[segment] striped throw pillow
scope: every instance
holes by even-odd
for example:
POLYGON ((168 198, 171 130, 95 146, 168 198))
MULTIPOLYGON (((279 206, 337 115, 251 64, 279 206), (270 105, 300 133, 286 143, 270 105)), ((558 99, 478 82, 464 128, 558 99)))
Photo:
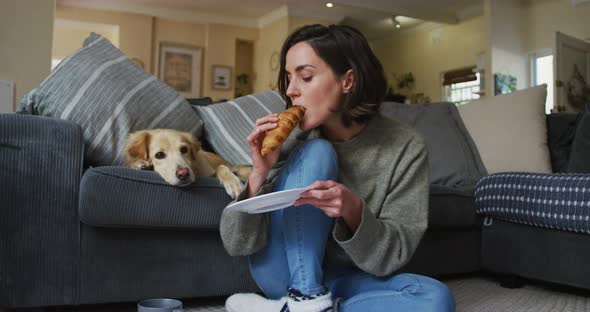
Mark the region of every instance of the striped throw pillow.
POLYGON ((200 138, 203 123, 185 99, 174 90, 152 75, 139 68, 105 38, 93 33, 85 40, 82 48, 64 59, 39 86, 23 97, 17 112, 47 116, 73 121, 81 126, 85 142, 85 164, 94 166, 107 165, 124 165, 124 159, 122 151, 127 135, 135 130, 161 128, 171 128, 189 132, 200 138))
POLYGON ((271 91, 249 95, 237 98, 231 101, 205 106, 194 106, 194 108, 204 122, 204 137, 211 145, 216 153, 232 164, 251 164, 252 162, 246 138, 254 128, 257 119, 271 113, 278 113, 285 109, 286 103, 277 92, 271 91))

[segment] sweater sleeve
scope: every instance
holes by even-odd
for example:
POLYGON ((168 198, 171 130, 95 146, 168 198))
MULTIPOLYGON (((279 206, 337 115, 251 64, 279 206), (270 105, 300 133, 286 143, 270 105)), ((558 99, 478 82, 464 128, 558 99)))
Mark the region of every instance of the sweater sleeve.
MULTIPOLYGON (((268 232, 269 218, 269 213, 255 214, 250 214, 238 211, 229 211, 225 209, 223 210, 220 222, 220 234, 226 251, 232 256, 243 256, 252 254, 261 249, 266 244, 268 232)), ((278 174, 282 163, 278 163, 276 167, 272 169, 264 183, 256 194, 256 196, 272 192, 274 180, 278 174)), ((237 202, 247 199, 248 181, 243 190, 231 204, 237 202)))
MULTIPOLYGON (((249 255, 256 252, 266 244, 267 238, 269 218, 267 213, 259 214, 250 214, 238 211, 229 211, 226 209, 223 210, 220 222, 220 233, 224 247, 230 256, 242 256, 249 255)), ((245 199, 247 194, 247 184, 246 187, 239 195, 234 202, 245 199)))
MULTIPOLYGON (((268 229, 270 216, 268 213, 256 214, 252 214, 224 209, 220 222, 220 234, 226 251, 232 256, 243 256, 252 254, 264 247, 268 238, 268 229)), ((270 171, 256 196, 272 192, 275 181, 278 177, 281 169, 292 150, 310 135, 306 134, 299 140, 297 136, 301 133, 297 128, 283 145, 279 160, 270 171)), ((244 189, 232 203, 246 199, 248 183, 244 189)))
MULTIPOLYGON (((224 209, 220 222, 220 234, 226 251, 232 256, 243 256, 252 254, 261 249, 266 244, 268 232, 269 218, 269 213, 252 214, 224 209)), ((271 171, 256 195, 257 196, 272 192, 274 182, 284 162, 282 161, 276 164, 271 171)), ((247 199, 248 181, 243 190, 232 203, 247 199)))
POLYGON ((352 233, 341 218, 337 219, 333 232, 334 239, 345 251, 359 268, 377 276, 385 276, 393 273, 409 261, 420 241, 427 227, 428 201, 428 176, 429 172, 426 148, 421 138, 409 141, 395 168, 389 187, 389 191, 381 207, 363 207, 361 222, 356 232, 352 233), (380 211, 377 215, 372 211, 380 211))

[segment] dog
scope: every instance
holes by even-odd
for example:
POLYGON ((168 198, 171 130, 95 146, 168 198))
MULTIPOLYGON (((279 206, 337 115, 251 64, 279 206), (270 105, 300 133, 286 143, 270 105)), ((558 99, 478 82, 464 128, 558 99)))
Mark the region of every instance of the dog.
POLYGON ((141 130, 130 134, 127 138, 124 150, 127 165, 133 168, 144 170, 154 170, 169 184, 177 186, 185 186, 193 183, 198 176, 216 176, 224 187, 230 197, 236 198, 243 189, 246 180, 251 172, 251 166, 238 165, 233 166, 216 154, 202 150, 200 141, 189 133, 170 129, 153 129, 151 130, 141 130))

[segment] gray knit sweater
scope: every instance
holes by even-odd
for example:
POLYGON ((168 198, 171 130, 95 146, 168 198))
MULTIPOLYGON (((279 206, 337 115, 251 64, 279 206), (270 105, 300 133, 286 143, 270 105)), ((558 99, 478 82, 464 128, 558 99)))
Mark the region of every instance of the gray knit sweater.
MULTIPOLYGON (((356 232, 352 233, 341 218, 336 219, 329 245, 338 248, 327 248, 325 257, 338 258, 346 258, 364 271, 379 276, 389 275, 409 261, 427 227, 428 199, 428 167, 427 150, 422 137, 409 127, 381 116, 377 116, 371 120, 367 126, 360 134, 348 141, 332 143, 338 156, 339 170, 339 181, 356 194, 364 203, 361 222, 356 232)), ((266 243, 268 234, 269 213, 251 214, 224 211, 221 218, 220 231, 224 246, 230 255, 249 255, 261 249, 266 243)), ((304 133, 293 133, 284 145, 280 159, 268 176, 258 195, 270 192, 281 167, 292 148, 304 141, 319 136, 319 130, 314 130, 304 133)), ((243 200, 247 192, 243 192, 236 200, 243 200)))

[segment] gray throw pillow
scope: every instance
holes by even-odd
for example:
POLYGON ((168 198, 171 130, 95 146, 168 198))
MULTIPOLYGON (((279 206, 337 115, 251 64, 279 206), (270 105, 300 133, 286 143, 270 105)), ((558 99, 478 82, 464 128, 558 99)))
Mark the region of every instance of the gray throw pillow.
POLYGON ((392 102, 384 102, 381 106, 381 114, 409 125, 413 127, 424 137, 429 154, 430 174, 430 182, 433 184, 468 190, 474 189, 479 179, 487 173, 474 142, 463 123, 455 105, 450 103, 414 104, 410 105, 392 102))
POLYGON ((570 157, 567 171, 571 173, 590 173, 590 101, 588 101, 585 106, 586 106, 585 111, 581 117, 577 127, 573 142, 572 143, 570 157))
POLYGON ((125 163, 122 151, 127 135, 135 130, 159 128, 171 128, 189 132, 200 138, 202 130, 202 122, 185 99, 174 90, 152 75, 139 68, 105 38, 93 33, 85 40, 82 48, 63 60, 38 87, 23 97, 17 112, 53 117, 73 121, 81 126, 85 142, 85 164, 94 166, 105 165, 121 165, 125 163))
POLYGON ((259 93, 240 97, 230 101, 204 106, 193 106, 201 118, 204 122, 204 137, 211 145, 215 152, 232 164, 251 164, 252 162, 248 145, 246 138, 251 133, 255 126, 256 119, 272 113, 278 113, 285 109, 286 105, 283 99, 277 92, 271 91, 259 93))

